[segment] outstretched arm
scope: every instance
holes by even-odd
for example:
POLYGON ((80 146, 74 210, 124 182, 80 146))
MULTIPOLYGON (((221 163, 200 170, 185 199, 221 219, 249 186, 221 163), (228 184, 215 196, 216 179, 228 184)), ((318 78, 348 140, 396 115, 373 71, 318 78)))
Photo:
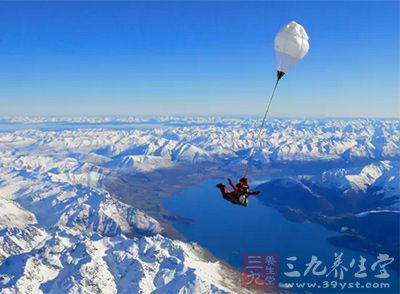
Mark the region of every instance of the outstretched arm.
POLYGON ((248 193, 249 197, 251 195, 256 195, 260 194, 260 191, 249 191, 248 193))
POLYGON ((231 186, 235 192, 236 190, 237 192, 237 187, 236 186, 229 177, 228 180, 228 181, 231 186))

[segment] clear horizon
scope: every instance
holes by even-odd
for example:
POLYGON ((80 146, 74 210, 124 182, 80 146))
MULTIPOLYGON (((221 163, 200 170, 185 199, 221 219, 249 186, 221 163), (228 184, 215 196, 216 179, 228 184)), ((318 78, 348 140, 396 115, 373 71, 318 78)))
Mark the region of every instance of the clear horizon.
POLYGON ((297 20, 303 24, 310 37, 310 53, 282 79, 269 115, 274 118, 382 118, 396 119, 400 117, 399 60, 399 1, 264 2, 128 2, 0 2, 0 116, 155 116, 172 115, 195 116, 262 116, 275 79, 274 35, 283 25, 292 20, 297 20))
MULTIPOLYGON (((125 118, 162 118, 171 117, 194 118, 223 118, 246 119, 260 119, 263 117, 262 114, 250 114, 246 115, 240 114, 86 114, 82 115, 68 114, 45 114, 41 115, 32 114, 28 115, 0 115, 0 124, 2 120, 24 118, 114 118, 118 119, 125 118)), ((400 117, 383 117, 361 116, 289 116, 279 116, 271 115, 267 117, 267 120, 272 119, 305 120, 311 119, 322 120, 347 120, 366 119, 389 120, 400 120, 400 117)))

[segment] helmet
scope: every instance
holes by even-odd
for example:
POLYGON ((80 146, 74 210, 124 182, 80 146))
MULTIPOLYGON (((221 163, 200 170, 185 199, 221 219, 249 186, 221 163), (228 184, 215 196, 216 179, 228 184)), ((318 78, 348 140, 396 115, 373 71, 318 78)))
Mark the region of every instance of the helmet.
POLYGON ((242 185, 240 188, 242 193, 248 194, 249 192, 249 187, 246 185, 242 185))

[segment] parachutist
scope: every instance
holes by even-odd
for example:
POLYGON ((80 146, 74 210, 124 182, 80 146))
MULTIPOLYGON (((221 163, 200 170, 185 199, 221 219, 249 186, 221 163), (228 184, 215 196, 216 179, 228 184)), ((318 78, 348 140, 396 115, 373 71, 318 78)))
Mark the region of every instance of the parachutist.
POLYGON ((224 184, 220 183, 215 187, 219 188, 222 194, 223 198, 235 204, 246 206, 248 205, 248 196, 254 195, 258 195, 261 191, 251 191, 250 188, 250 184, 248 179, 244 177, 239 180, 239 183, 235 185, 229 177, 228 181, 231 186, 233 190, 232 193, 224 184))

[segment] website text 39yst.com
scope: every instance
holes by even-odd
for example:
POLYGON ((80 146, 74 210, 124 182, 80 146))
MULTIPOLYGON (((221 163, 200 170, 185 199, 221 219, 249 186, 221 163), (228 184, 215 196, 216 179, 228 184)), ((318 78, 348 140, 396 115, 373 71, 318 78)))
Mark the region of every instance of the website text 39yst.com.
POLYGON ((297 282, 279 283, 279 288, 290 289, 302 289, 306 290, 315 289, 335 289, 339 290, 356 289, 390 289, 390 283, 382 282, 366 282, 364 283, 356 281, 357 282, 348 282, 328 281, 324 281, 319 283, 313 282, 297 282))

